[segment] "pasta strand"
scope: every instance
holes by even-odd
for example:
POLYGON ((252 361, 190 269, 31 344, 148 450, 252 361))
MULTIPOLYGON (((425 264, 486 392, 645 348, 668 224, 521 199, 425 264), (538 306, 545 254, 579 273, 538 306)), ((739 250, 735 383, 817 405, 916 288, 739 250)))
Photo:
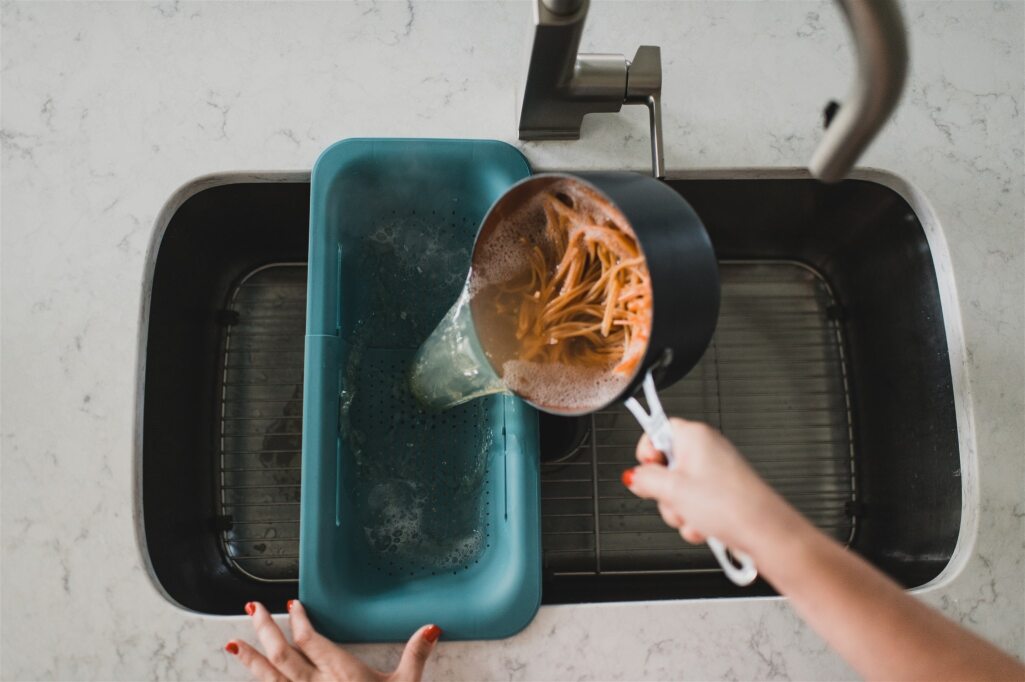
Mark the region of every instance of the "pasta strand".
POLYGON ((536 244, 528 250, 529 272, 502 286, 496 303, 498 314, 515 314, 520 359, 595 367, 611 367, 616 373, 628 374, 634 371, 646 351, 651 323, 651 301, 650 278, 637 241, 628 228, 609 218, 596 215, 603 212, 570 205, 561 195, 550 194, 541 201, 545 219, 546 249, 536 244))

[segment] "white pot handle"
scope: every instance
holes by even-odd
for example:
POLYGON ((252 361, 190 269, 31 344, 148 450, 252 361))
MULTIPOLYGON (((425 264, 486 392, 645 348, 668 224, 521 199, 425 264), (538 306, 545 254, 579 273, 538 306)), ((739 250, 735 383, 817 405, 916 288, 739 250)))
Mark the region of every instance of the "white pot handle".
POLYGON ((727 576, 735 584, 743 587, 751 584, 758 576, 757 568, 752 558, 745 553, 727 549, 723 543, 715 537, 707 537, 707 543, 727 576))
MULTIPOLYGON (((652 376, 649 370, 643 381, 643 387, 649 411, 645 411, 636 398, 631 397, 623 403, 635 417, 651 440, 654 447, 666 457, 667 465, 672 468, 674 461, 672 434, 671 427, 659 400, 652 376)), ((753 559, 744 552, 728 550, 722 542, 714 537, 707 537, 707 543, 728 578, 738 586, 747 586, 757 578, 758 572, 753 559)))

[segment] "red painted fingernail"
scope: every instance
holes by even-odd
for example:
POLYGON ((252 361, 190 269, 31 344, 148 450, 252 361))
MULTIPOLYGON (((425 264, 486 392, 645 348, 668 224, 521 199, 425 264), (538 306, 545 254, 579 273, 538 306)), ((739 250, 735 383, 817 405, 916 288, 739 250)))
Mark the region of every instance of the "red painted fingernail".
POLYGON ((226 651, 233 655, 238 655, 239 651, 239 648, 236 642, 230 641, 224 647, 226 651))
POLYGON ((441 628, 436 625, 432 625, 428 626, 424 632, 424 636, 429 642, 433 643, 437 641, 440 637, 442 633, 441 628))
POLYGON ((286 608, 289 612, 293 609, 293 605, 297 603, 296 600, 291 599, 289 600, 288 600, 286 604, 286 608))
POLYGON ((632 486, 633 479, 634 475, 634 468, 624 470, 621 476, 621 479, 624 485, 628 488, 632 486))
POLYGON ((244 608, 247 615, 251 616, 255 613, 256 606, 254 602, 247 602, 244 608))

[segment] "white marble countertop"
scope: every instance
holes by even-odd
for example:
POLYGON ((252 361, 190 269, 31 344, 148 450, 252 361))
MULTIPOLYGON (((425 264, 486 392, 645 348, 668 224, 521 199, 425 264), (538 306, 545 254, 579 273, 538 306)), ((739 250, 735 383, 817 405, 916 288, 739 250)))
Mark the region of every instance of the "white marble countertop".
MULTIPOLYGON (((7 679, 242 679, 244 671, 221 650, 225 640, 249 632, 244 617, 205 617, 173 607, 153 588, 137 546, 133 502, 138 351, 147 255, 163 203, 180 185, 201 174, 232 170, 308 170, 323 147, 341 138, 363 135, 494 138, 515 143, 531 9, 523 2, 497 3, 58 4, 5 2, 2 11, 2 678, 7 679)), ((927 228, 940 273, 959 413, 966 510, 957 557, 940 578, 917 594, 1017 656, 1025 655, 1025 499, 1023 335, 1023 2, 986 2, 912 2, 906 5, 913 59, 909 87, 895 119, 861 162, 902 176, 936 216, 927 228)), ((666 160, 670 169, 793 167, 805 165, 818 139, 820 110, 829 97, 843 98, 852 62, 838 11, 829 2, 595 2, 582 47, 631 54, 640 43, 663 46, 666 160)), ((428 671, 433 679, 845 678, 854 675, 778 598, 544 607, 523 634, 501 642, 442 643, 428 671)), ((537 168, 648 167, 647 122, 643 107, 586 118, 581 141, 519 145, 537 168)), ((397 659, 395 645, 358 646, 358 653, 385 667, 397 659)))

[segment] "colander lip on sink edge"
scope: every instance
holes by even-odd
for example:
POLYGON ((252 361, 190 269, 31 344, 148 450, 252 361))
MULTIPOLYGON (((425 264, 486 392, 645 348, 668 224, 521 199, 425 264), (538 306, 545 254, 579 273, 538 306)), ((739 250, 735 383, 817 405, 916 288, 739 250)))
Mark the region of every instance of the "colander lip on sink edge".
POLYGON ((512 184, 531 174, 524 155, 508 144, 488 140, 350 139, 336 143, 323 152, 314 166, 311 183, 309 271, 304 381, 299 580, 299 596, 320 630, 337 641, 405 641, 415 629, 429 622, 441 626, 446 639, 491 639, 512 636, 530 622, 541 602, 540 491, 537 412, 518 399, 507 396, 485 398, 481 408, 490 428, 482 489, 489 496, 486 509, 487 541, 463 570, 426 572, 410 577, 387 574, 370 566, 369 547, 350 501, 342 492, 353 470, 352 455, 340 431, 340 391, 349 351, 345 329, 347 306, 369 305, 344 277, 348 228, 384 209, 379 199, 381 190, 400 182, 417 190, 399 193, 386 207, 400 212, 444 205, 461 218, 468 250, 472 246, 478 224, 493 202, 512 184))

